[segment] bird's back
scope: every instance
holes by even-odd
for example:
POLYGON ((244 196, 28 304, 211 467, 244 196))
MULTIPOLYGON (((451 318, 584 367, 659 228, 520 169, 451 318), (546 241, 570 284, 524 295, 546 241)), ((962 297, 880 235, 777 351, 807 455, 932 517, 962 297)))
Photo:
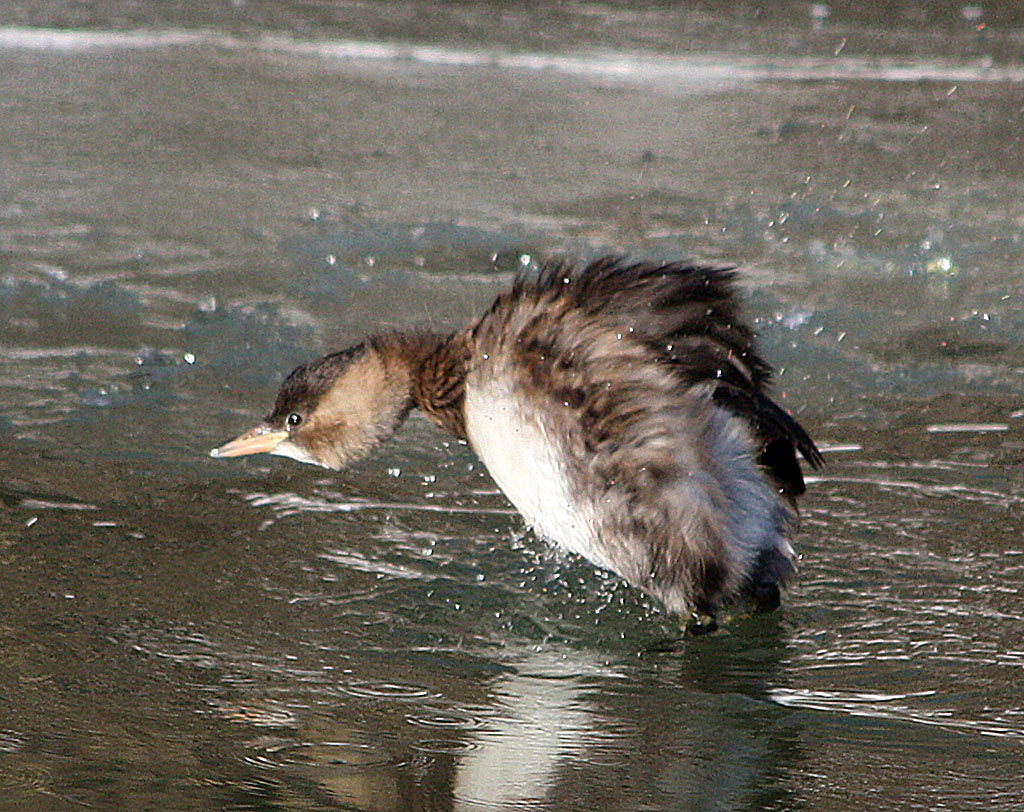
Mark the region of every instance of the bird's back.
POLYGON ((469 348, 465 408, 467 436, 499 485, 539 533, 657 595, 672 611, 709 610, 750 590, 757 581, 780 581, 793 569, 793 552, 786 539, 791 517, 790 504, 778 496, 780 489, 791 498, 804 489, 794 448, 816 463, 817 451, 803 430, 763 393, 771 371, 757 353, 752 333, 739 318, 729 269, 682 265, 628 264, 605 258, 578 270, 563 264, 549 265, 536 275, 522 275, 463 336, 469 348))

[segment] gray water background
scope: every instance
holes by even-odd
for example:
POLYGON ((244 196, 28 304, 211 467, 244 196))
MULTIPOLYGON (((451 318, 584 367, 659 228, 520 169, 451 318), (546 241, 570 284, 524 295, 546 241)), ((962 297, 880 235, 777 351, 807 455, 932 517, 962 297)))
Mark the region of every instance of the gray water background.
POLYGON ((235 3, 0 2, 0 810, 417 810, 1020 809, 1024 767, 1022 470, 1024 466, 1024 24, 1018 3, 861 2, 853 8, 795 3, 235 3), (708 637, 676 642, 679 625, 641 594, 532 538, 470 453, 418 417, 367 462, 335 475, 276 459, 212 461, 205 452, 262 417, 291 365, 385 327, 453 328, 479 312, 519 267, 550 255, 590 257, 609 252, 666 260, 693 257, 742 265, 746 310, 779 374, 775 393, 825 447, 828 463, 803 500, 802 571, 775 615, 734 619, 708 637))

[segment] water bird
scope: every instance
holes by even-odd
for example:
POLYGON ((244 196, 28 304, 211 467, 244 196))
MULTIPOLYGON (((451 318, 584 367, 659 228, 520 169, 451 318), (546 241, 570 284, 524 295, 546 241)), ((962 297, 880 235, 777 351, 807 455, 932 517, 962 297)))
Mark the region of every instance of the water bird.
POLYGON ((806 490, 797 453, 815 468, 822 464, 821 454, 805 430, 766 394, 773 371, 758 352, 753 331, 740 317, 734 269, 699 264, 635 262, 608 256, 580 267, 562 259, 519 274, 483 315, 455 333, 382 331, 353 346, 299 366, 283 381, 266 421, 210 452, 219 458, 268 452, 337 470, 360 459, 392 435, 415 406, 445 431, 468 443, 502 491, 539 536, 614 573, 660 600, 667 610, 709 626, 720 607, 741 602, 771 608, 779 605, 779 587, 795 572, 797 556, 789 540, 796 528, 796 498, 806 490))

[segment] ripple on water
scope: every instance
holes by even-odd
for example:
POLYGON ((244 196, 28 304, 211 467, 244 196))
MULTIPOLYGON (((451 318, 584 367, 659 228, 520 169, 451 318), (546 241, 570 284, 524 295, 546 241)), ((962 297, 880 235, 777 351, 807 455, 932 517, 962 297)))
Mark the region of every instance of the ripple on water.
POLYGON ((852 716, 903 721, 955 731, 970 731, 986 736, 1024 740, 1024 728, 990 720, 957 718, 954 709, 947 707, 931 709, 915 707, 911 704, 915 699, 932 698, 936 696, 936 691, 924 691, 902 694, 891 694, 813 689, 776 688, 769 692, 770 698, 778 704, 787 707, 829 712, 836 712, 852 716))
POLYGON ((401 762, 372 743, 339 740, 327 740, 308 745, 304 754, 318 764, 329 766, 340 766, 365 769, 396 765, 401 762))
POLYGON ((482 743, 468 740, 423 739, 410 744, 410 748, 415 751, 435 755, 458 755, 481 749, 482 743))
POLYGON ((383 699, 393 701, 411 701, 421 699, 432 695, 430 690, 423 686, 393 682, 355 682, 340 686, 340 690, 344 693, 357 698, 383 699))
POLYGON ((298 721, 297 716, 293 710, 273 703, 253 704, 240 704, 216 703, 215 707, 222 716, 231 721, 262 727, 271 727, 276 728, 297 726, 298 721))
POLYGON ((15 752, 19 750, 23 747, 25 742, 24 737, 14 730, 0 729, 0 752, 15 752))
POLYGON ((425 709, 422 714, 411 714, 405 718, 408 723, 416 727, 452 730, 473 730, 481 728, 484 724, 483 720, 471 715, 439 710, 425 709))

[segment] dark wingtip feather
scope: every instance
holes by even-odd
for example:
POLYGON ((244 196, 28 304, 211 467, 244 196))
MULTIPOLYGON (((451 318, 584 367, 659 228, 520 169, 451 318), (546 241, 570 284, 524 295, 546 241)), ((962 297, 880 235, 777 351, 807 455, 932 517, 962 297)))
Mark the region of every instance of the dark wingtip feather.
POLYGON ((624 254, 608 254, 581 266, 563 258, 549 260, 543 263, 539 269, 523 269, 517 274, 514 284, 514 291, 523 292, 528 289, 539 293, 562 289, 570 285, 577 291, 590 291, 611 286, 619 290, 649 283, 653 278, 661 276, 686 277, 694 282, 701 281, 706 287, 715 284, 730 285, 735 276, 736 265, 715 265, 685 261, 657 262, 632 260, 624 254))

